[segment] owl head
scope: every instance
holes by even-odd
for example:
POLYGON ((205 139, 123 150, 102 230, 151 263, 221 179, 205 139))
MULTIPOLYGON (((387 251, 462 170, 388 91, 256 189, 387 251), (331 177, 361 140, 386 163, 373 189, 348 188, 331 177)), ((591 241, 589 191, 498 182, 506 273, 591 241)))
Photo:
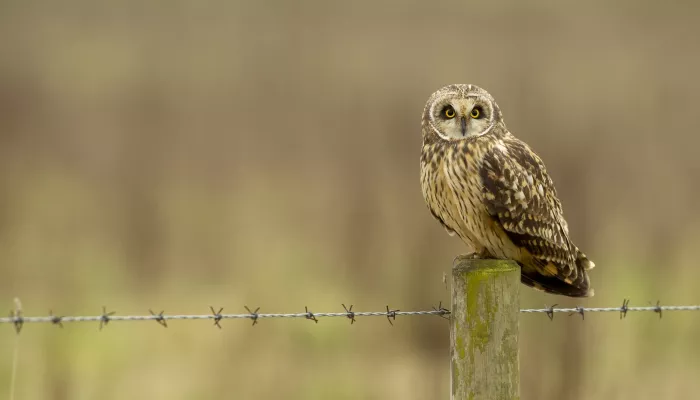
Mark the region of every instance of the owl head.
POLYGON ((432 94, 426 104, 423 116, 423 133, 424 139, 440 139, 448 141, 456 141, 469 139, 495 132, 493 128, 499 124, 504 125, 499 107, 491 95, 481 88, 470 84, 454 84, 443 87, 432 94))

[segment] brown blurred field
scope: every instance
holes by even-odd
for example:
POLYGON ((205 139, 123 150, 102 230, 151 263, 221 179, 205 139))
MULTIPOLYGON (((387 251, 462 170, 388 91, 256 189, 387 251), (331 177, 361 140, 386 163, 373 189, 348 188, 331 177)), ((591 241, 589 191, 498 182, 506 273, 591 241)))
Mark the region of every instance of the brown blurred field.
MULTIPOLYGON (((244 303, 265 312, 341 311, 340 303, 354 304, 356 310, 380 310, 387 304, 403 310, 424 309, 450 298, 441 278, 464 247, 433 220, 423 202, 418 179, 421 111, 430 93, 447 83, 473 83, 488 89, 499 102, 509 128, 541 154, 556 183, 574 240, 598 265, 591 275, 597 296, 580 303, 523 289, 522 306, 564 305, 615 306, 630 297, 633 305, 699 303, 698 226, 700 107, 700 6, 695 3, 643 1, 534 2, 322 1, 127 1, 117 2, 6 0, 0 2, 0 301, 10 310, 13 296, 21 297, 26 314, 99 314, 102 304, 121 314, 145 314, 149 308, 173 313, 206 313, 210 305, 242 313, 244 303)), ((393 328, 381 319, 362 319, 350 327, 347 320, 266 320, 252 328, 248 321, 224 321, 221 331, 202 321, 174 321, 166 330, 153 323, 113 323, 99 333, 96 324, 26 326, 20 337, 16 399, 447 399, 449 395, 448 324, 437 317, 398 318, 393 328)), ((700 313, 666 313, 660 322, 654 313, 632 314, 622 321, 613 313, 577 317, 521 316, 522 399, 692 399, 700 394, 700 313)), ((9 325, 0 329, 0 399, 8 394, 15 334, 9 325)))

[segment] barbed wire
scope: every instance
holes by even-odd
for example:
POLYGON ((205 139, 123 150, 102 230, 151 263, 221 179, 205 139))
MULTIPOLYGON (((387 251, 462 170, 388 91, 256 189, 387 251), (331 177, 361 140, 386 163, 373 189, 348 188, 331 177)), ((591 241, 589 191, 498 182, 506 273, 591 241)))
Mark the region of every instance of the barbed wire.
MULTIPOLYGON (((48 316, 24 316, 20 307, 11 312, 9 317, 0 318, 0 324, 13 324, 18 334, 25 323, 49 323, 62 327, 64 323, 81 322, 98 322, 100 330, 110 322, 119 321, 154 321, 167 328, 167 320, 213 320, 216 327, 222 328, 220 321, 228 319, 250 319, 254 327, 260 319, 271 318, 303 318, 319 323, 319 318, 336 317, 344 317, 349 319, 353 325, 358 317, 386 317, 391 326, 398 316, 409 316, 428 315, 437 316, 448 319, 451 312, 439 303, 437 307, 432 307, 432 310, 418 311, 401 311, 397 309, 392 309, 387 305, 385 311, 353 311, 353 304, 348 307, 342 304, 344 312, 336 312, 314 313, 306 307, 304 312, 298 313, 259 313, 260 307, 253 310, 244 305, 247 313, 235 314, 223 314, 223 308, 216 309, 210 306, 211 314, 179 314, 167 315, 162 311, 156 313, 149 309, 150 315, 115 315, 115 311, 109 311, 103 306, 101 315, 85 316, 59 316, 50 311, 48 316)), ((665 311, 700 311, 700 305, 663 306, 658 302, 654 305, 643 307, 633 307, 629 306, 630 299, 624 299, 621 306, 615 307, 590 307, 556 308, 557 304, 548 307, 537 309, 521 309, 520 313, 545 313, 551 321, 556 313, 567 313, 571 315, 579 314, 584 320, 587 312, 620 312, 620 319, 625 318, 628 312, 653 312, 658 313, 660 319, 665 311)))
POLYGON ((700 305, 662 306, 658 300, 656 304, 644 307, 629 307, 630 299, 623 299, 622 305, 618 307, 585 307, 563 308, 555 308, 557 304, 541 309, 521 309, 520 313, 545 313, 551 321, 556 313, 569 313, 569 316, 576 314, 581 315, 582 319, 585 319, 585 313, 590 312, 620 312, 620 319, 625 318, 628 312, 647 312, 651 311, 657 313, 661 319, 664 311, 700 311, 700 305))

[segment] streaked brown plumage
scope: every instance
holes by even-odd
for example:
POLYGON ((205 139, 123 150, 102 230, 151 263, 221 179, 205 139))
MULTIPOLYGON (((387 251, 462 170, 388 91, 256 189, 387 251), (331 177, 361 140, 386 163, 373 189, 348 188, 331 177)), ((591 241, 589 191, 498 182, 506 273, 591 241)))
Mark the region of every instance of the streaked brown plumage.
POLYGON ((521 280, 524 284, 550 293, 576 297, 588 297, 593 295, 587 271, 595 266, 570 240, 568 229, 554 185, 541 159, 523 142, 512 135, 506 127, 499 108, 491 95, 475 85, 448 85, 432 94, 424 110, 422 124, 421 184, 423 195, 432 214, 451 234, 456 234, 475 251, 474 256, 481 258, 502 258, 516 260, 521 265, 521 280))

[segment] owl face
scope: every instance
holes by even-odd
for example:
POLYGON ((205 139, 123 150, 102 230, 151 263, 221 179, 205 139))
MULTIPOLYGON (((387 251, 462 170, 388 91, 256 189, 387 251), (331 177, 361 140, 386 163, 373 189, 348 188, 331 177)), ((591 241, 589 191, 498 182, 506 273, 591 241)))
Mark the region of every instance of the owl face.
POLYGON ((437 134, 441 139, 449 141, 463 140, 480 136, 487 134, 501 118, 499 109, 491 95, 482 89, 473 85, 451 85, 442 88, 433 94, 426 105, 424 120, 428 122, 429 130, 423 134, 437 134))

